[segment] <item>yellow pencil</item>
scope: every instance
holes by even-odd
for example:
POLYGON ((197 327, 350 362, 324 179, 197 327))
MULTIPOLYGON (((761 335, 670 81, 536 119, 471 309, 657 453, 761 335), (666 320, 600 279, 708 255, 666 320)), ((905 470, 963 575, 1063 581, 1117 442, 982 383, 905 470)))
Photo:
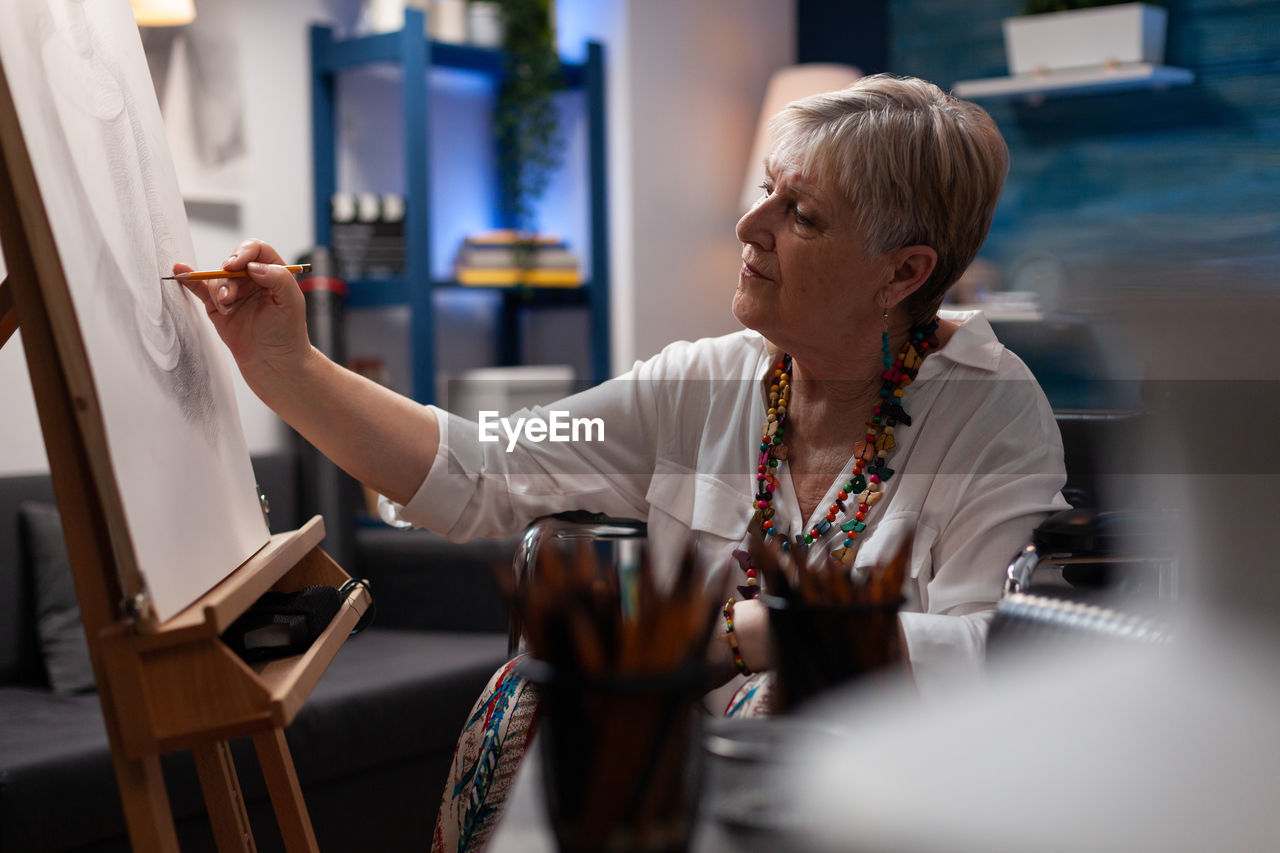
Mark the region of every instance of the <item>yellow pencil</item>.
MULTIPOLYGON (((218 279, 242 278, 248 275, 246 270, 219 270, 197 271, 162 277, 162 280, 177 280, 196 281, 218 279)), ((297 274, 310 272, 311 268, 310 264, 286 265, 284 268, 293 274, 297 274)))

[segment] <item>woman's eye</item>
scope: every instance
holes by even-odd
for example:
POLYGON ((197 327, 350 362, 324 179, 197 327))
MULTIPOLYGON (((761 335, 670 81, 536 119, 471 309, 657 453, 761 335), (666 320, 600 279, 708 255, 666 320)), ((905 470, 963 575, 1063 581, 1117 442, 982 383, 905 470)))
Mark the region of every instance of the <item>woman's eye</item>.
MULTIPOLYGON (((814 221, 800 211, 794 200, 789 200, 787 206, 789 211, 797 225, 807 228, 814 227, 814 221)), ((774 191, 774 186, 770 181, 766 180, 759 185, 763 193, 763 198, 767 198, 773 195, 774 191)))

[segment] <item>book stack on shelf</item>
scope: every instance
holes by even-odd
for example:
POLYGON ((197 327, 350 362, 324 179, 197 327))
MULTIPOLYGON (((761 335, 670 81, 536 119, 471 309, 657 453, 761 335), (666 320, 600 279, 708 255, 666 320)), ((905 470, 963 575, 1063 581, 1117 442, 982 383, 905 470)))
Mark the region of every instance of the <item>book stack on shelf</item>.
POLYGON ((455 266, 455 276, 459 284, 470 286, 501 286, 578 287, 582 285, 579 257, 560 238, 544 234, 522 235, 512 230, 497 230, 474 235, 465 239, 458 253, 455 266))

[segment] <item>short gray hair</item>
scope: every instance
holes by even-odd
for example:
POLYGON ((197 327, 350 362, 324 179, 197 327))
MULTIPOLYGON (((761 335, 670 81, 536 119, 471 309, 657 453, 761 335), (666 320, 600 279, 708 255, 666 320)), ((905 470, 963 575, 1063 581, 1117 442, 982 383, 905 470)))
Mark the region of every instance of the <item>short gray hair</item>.
POLYGON ((986 237, 1010 162, 1007 145, 989 115, 977 105, 951 97, 933 84, 919 79, 880 74, 860 79, 846 89, 805 98, 789 104, 772 119, 776 155, 794 155, 807 177, 837 187, 852 203, 865 234, 868 250, 880 254, 909 245, 926 244, 938 253, 937 266, 927 281, 904 302, 913 322, 922 322, 934 316, 946 293, 972 261, 986 237))

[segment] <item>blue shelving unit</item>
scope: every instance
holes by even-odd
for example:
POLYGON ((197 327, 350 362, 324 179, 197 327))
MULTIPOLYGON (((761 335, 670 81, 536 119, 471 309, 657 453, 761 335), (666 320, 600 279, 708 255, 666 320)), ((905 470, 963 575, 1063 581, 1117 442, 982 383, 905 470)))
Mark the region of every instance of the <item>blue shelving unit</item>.
MULTIPOLYGON (((409 8, 402 31, 341 40, 335 39, 330 26, 311 27, 314 225, 316 245, 331 245, 330 200, 336 191, 337 132, 335 98, 337 76, 345 71, 374 64, 393 64, 404 69, 401 108, 405 119, 403 146, 406 181, 406 261, 404 274, 384 279, 363 279, 350 282, 349 307, 409 305, 414 399, 425 404, 435 397, 434 293, 441 289, 462 287, 454 282, 436 280, 431 276, 429 187, 430 177, 426 156, 430 130, 428 68, 441 67, 475 72, 499 78, 504 72, 504 57, 500 51, 436 42, 423 37, 423 13, 409 8)), ((499 361, 515 364, 519 351, 517 314, 538 307, 585 306, 590 313, 592 381, 601 382, 609 377, 609 271, 604 96, 604 56, 601 44, 590 42, 586 62, 561 66, 567 87, 584 90, 587 111, 591 262, 586 281, 581 288, 490 288, 502 292, 502 330, 499 361)))

